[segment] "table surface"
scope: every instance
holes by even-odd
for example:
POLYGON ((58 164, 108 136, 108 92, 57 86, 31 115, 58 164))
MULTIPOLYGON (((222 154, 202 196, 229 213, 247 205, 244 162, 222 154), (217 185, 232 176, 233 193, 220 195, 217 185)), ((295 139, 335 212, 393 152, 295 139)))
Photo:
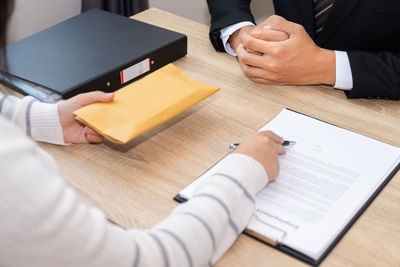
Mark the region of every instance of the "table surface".
MULTIPOLYGON (((74 145, 63 147, 45 144, 40 145, 55 158, 67 183, 76 189, 83 200, 102 209, 107 217, 126 228, 149 228, 167 216, 178 204, 171 198, 226 154, 230 143, 239 142, 262 126, 286 107, 396 146, 400 146, 400 102, 380 100, 348 100, 342 91, 323 86, 279 86, 256 84, 245 77, 233 56, 215 52, 208 39, 208 26, 156 9, 152 8, 132 18, 186 34, 188 38, 188 55, 173 63, 191 77, 221 88, 221 91, 181 114, 124 145, 118 145, 107 141, 98 145, 74 145)), ((400 174, 397 174, 350 229, 323 262, 321 266, 399 266, 400 259, 400 174)), ((235 243, 216 265, 221 266, 301 266, 306 264, 246 235, 240 235, 235 243)))

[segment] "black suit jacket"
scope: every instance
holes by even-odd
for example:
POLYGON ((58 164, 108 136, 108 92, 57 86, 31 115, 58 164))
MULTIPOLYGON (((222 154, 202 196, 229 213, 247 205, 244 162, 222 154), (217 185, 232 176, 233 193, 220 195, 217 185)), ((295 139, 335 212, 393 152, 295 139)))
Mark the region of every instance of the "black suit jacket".
MULTIPOLYGON (((375 98, 400 99, 400 0, 336 0, 322 32, 316 38, 314 34, 313 0, 274 0, 275 13, 291 21, 302 25, 318 46, 329 49, 347 51, 352 72, 353 82, 353 89, 345 92, 348 98, 375 98)), ((220 29, 242 21, 255 21, 249 8, 250 0, 207 0, 211 17, 210 40, 217 51, 224 51, 220 36, 220 29)))

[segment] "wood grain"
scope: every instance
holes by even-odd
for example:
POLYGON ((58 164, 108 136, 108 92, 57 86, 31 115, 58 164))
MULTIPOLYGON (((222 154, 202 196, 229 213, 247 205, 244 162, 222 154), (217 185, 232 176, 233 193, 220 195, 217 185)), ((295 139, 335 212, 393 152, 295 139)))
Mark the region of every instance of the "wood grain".
MULTIPOLYGON (((139 20, 183 33, 188 36, 188 55, 174 64, 193 78, 220 87, 221 91, 180 115, 124 145, 118 145, 108 142, 98 145, 73 145, 64 147, 40 144, 55 158, 66 181, 78 191, 81 199, 102 209, 109 218, 127 228, 148 228, 164 218, 177 204, 172 199, 175 194, 206 170, 228 152, 228 145, 233 142, 239 142, 262 126, 286 107, 400 147, 400 115, 399 102, 379 100, 348 100, 342 91, 322 86, 276 86, 255 84, 243 75, 235 58, 226 54, 215 52, 208 39, 208 26, 152 8, 133 17, 139 20)), ((397 174, 323 262, 322 266, 400 266, 400 175, 397 174)), ((216 266, 304 266, 302 262, 242 234, 224 257, 218 262, 216 266)))

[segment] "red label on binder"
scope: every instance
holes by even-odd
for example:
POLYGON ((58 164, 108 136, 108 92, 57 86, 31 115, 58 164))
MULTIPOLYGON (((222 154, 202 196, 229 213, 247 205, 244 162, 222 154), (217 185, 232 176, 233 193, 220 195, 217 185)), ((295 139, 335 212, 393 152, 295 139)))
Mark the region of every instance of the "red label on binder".
POLYGON ((148 58, 132 66, 121 71, 120 74, 121 84, 123 84, 151 70, 150 62, 150 58, 148 58))

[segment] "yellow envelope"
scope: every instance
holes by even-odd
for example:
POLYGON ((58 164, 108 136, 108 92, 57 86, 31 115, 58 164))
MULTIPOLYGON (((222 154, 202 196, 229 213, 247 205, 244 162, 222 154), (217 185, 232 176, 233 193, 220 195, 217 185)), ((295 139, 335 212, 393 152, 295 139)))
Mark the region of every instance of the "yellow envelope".
POLYGON ((97 103, 89 105, 79 109, 74 112, 76 119, 87 125, 114 142, 121 143, 125 143, 139 135, 157 126, 191 107, 219 90, 218 88, 190 78, 173 65, 170 64, 162 68, 133 83, 130 84, 115 92, 115 99, 110 103, 97 103))

